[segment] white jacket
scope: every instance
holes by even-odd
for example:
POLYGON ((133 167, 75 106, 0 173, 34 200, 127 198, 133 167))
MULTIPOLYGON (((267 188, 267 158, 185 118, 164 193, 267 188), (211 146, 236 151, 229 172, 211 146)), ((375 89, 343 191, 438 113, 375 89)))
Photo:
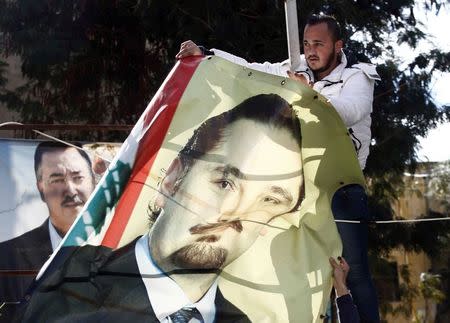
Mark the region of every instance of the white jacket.
MULTIPOLYGON (((381 80, 374 65, 365 63, 359 63, 351 66, 347 66, 347 58, 342 51, 341 63, 327 76, 321 80, 314 83, 313 89, 325 96, 334 107, 341 117, 343 121, 348 128, 357 152, 359 162, 362 169, 364 169, 369 152, 369 148, 371 140, 371 117, 374 87, 375 80, 381 80)), ((280 63, 249 63, 244 59, 223 51, 216 49, 210 50, 216 55, 243 66, 264 72, 284 77, 287 77, 287 71, 291 70, 289 60, 284 61, 280 63)), ((314 82, 313 74, 307 66, 303 55, 300 56, 300 65, 293 70, 301 72, 309 79, 314 82)))

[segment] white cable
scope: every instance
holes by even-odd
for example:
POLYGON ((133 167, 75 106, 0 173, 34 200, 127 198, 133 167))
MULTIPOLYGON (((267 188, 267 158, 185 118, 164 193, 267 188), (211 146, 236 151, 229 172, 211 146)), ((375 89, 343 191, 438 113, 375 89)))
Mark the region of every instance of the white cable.
MULTIPOLYGON (((394 220, 390 220, 370 221, 367 222, 371 223, 383 224, 388 223, 403 223, 422 222, 439 221, 443 221, 450 220, 450 217, 445 217, 441 218, 430 218, 414 219, 394 220)), ((335 220, 335 222, 342 223, 360 223, 364 221, 352 220, 335 220)))

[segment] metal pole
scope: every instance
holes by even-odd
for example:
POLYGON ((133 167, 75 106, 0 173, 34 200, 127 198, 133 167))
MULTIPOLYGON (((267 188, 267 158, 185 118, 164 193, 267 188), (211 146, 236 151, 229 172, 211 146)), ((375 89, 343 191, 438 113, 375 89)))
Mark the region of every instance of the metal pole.
POLYGON ((285 0, 285 14, 286 18, 287 38, 288 44, 289 58, 291 66, 291 70, 295 71, 300 64, 300 51, 299 34, 297 12, 297 7, 296 0, 285 0))

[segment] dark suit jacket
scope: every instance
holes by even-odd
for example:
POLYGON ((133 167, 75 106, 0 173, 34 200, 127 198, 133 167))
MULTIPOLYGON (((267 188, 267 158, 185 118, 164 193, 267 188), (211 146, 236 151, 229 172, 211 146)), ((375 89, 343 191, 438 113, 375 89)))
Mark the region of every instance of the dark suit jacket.
POLYGON ((27 289, 34 279, 39 270, 52 253, 52 247, 48 227, 48 218, 42 225, 13 239, 0 243, 0 302, 6 301, 11 302, 19 301, 24 296, 27 289))
MULTIPOLYGON (((30 301, 23 310, 21 316, 22 322, 148 322, 158 322, 149 301, 146 289, 140 275, 135 257, 135 242, 113 252, 109 248, 103 247, 86 246, 77 249, 71 258, 59 269, 45 279, 34 292, 30 301)), ((247 316, 225 299, 218 289, 216 296, 216 322, 249 322, 247 316)))

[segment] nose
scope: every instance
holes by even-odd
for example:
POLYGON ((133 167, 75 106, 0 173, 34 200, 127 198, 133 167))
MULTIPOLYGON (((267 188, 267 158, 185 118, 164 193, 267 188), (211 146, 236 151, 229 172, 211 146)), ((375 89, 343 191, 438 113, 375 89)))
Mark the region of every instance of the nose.
POLYGON ((77 186, 72 180, 68 179, 67 181, 66 179, 66 185, 65 190, 66 194, 72 196, 76 194, 77 194, 77 186))
POLYGON ((220 222, 231 221, 245 218, 248 213, 252 207, 252 202, 250 198, 244 194, 236 194, 230 193, 224 198, 220 207, 219 212, 219 216, 218 221, 220 222))
POLYGON ((313 46, 309 46, 308 50, 307 51, 305 50, 306 57, 307 56, 312 55, 316 55, 316 48, 313 46))

